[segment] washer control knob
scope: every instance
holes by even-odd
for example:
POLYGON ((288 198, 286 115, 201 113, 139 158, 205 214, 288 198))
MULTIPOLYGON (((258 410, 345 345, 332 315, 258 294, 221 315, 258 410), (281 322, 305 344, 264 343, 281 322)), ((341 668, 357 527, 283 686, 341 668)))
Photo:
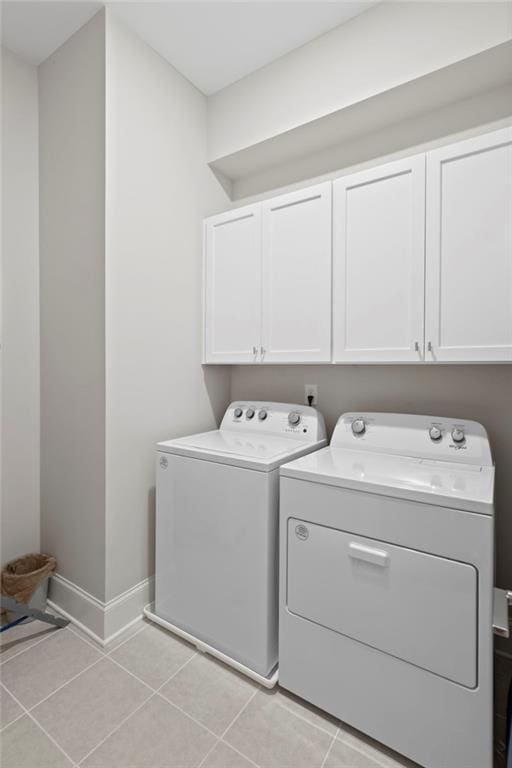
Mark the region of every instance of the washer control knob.
POLYGON ((288 422, 290 426, 295 427, 299 425, 301 421, 301 415, 297 412, 290 412, 288 416, 288 422))
POLYGON ((353 421, 351 427, 354 435, 361 435, 365 433, 366 429, 366 424, 364 419, 358 418, 353 421))
POLYGON ((464 442, 465 440, 465 434, 463 430, 459 428, 453 428, 451 434, 452 438, 454 442, 460 444, 464 442))
POLYGON ((249 407, 246 411, 246 418, 250 420, 251 419, 254 417, 255 413, 254 409, 250 408, 249 407))
POLYGON ((440 428, 436 426, 431 426, 429 430, 429 435, 431 440, 434 441, 439 441, 442 437, 442 432, 440 428))
POLYGON ((236 419, 240 419, 243 414, 243 409, 239 407, 237 407, 234 412, 234 415, 236 419))
POLYGON ((259 411, 258 415, 258 419, 262 421, 263 421, 267 418, 268 414, 268 412, 264 409, 263 409, 259 411))

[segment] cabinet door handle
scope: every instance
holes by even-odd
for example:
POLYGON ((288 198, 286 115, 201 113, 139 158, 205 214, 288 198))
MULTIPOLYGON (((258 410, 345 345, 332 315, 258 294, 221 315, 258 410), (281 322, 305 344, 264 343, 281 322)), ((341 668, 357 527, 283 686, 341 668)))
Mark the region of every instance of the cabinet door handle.
POLYGON ((415 341, 414 343, 414 347, 415 351, 419 353, 420 351, 420 346, 418 341, 415 341))
POLYGON ((433 352, 433 346, 431 341, 428 341, 427 345, 427 349, 429 352, 433 352))
POLYGON ((253 346, 252 351, 254 356, 256 356, 258 352, 257 347, 255 346, 253 346))
POLYGON ((266 354, 266 349, 262 346, 260 346, 260 353, 262 357, 266 354))
POLYGON ((385 568, 389 563, 389 553, 383 550, 371 547, 354 542, 349 543, 349 554, 351 558, 365 561, 385 568))

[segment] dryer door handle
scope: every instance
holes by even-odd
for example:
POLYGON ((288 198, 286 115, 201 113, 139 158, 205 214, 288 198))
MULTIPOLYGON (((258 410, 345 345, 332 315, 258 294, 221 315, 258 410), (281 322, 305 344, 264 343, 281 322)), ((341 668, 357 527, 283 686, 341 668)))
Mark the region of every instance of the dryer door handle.
POLYGON ((390 557, 387 551, 354 542, 349 543, 349 554, 351 558, 362 560, 382 567, 388 566, 390 557))

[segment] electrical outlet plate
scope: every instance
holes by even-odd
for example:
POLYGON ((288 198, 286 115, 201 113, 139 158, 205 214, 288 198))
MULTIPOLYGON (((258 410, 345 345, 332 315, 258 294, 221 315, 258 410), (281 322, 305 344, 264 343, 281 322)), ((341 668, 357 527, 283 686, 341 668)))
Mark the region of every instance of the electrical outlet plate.
POLYGON ((304 401, 306 405, 316 406, 318 401, 318 389, 317 385, 313 384, 307 385, 306 383, 305 388, 305 397, 304 401), (312 396, 312 400, 308 399, 312 396))

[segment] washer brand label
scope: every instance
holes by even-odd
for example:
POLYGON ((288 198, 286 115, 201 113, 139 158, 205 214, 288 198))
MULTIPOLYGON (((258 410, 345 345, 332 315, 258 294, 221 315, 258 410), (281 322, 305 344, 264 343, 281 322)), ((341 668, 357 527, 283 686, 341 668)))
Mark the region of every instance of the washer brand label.
POLYGON ((163 469, 167 469, 168 467, 168 459, 165 457, 161 457, 159 461, 160 467, 163 469))
POLYGON ((301 524, 300 524, 295 527, 295 533, 298 539, 302 540, 304 541, 308 539, 309 535, 309 531, 305 525, 301 524))

